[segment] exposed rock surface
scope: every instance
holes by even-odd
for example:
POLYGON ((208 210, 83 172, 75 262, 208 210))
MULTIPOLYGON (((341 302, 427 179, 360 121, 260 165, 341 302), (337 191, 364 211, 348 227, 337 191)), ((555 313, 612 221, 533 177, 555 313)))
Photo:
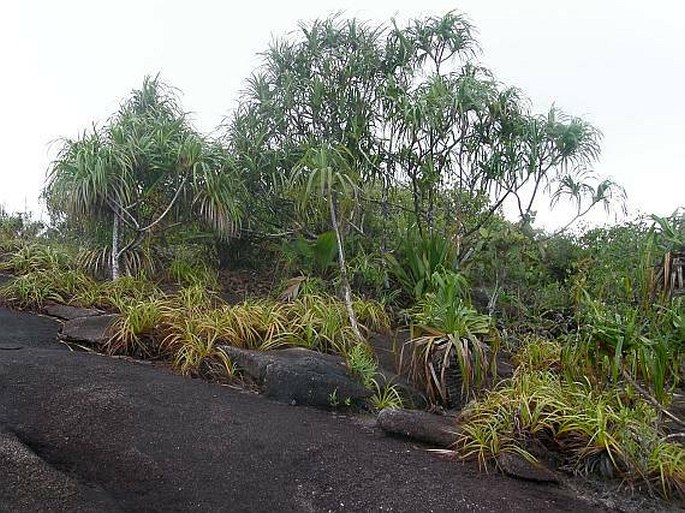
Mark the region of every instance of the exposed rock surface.
POLYGON ((60 339, 69 342, 75 342, 95 346, 100 346, 107 342, 109 338, 108 330, 112 324, 119 316, 115 314, 102 315, 86 317, 81 317, 66 321, 64 323, 59 334, 60 339))
POLYGON ((350 376, 344 361, 341 357, 319 353, 301 348, 293 348, 269 351, 255 351, 226 346, 219 346, 242 371, 258 385, 265 396, 279 401, 322 408, 330 408, 334 406, 359 405, 372 393, 356 381, 350 376))
POLYGON ((540 463, 536 463, 530 462, 518 455, 509 453, 504 453, 497 457, 497 462, 499 466, 505 474, 524 480, 542 483, 559 483, 558 476, 552 471, 540 463))
MULTIPOLYGON (((59 324, 50 318, 0 308, 0 344, 17 343, 25 350, 0 352, 0 428, 16 434, 20 443, 49 466, 95 491, 90 497, 85 492, 63 501, 54 486, 72 486, 60 477, 33 479, 14 464, 0 465, 0 511, 22 513, 104 511, 179 513, 192 512, 363 512, 370 511, 558 513, 608 511, 589 502, 572 489, 512 479, 496 473, 478 473, 475 464, 457 464, 395 438, 374 436, 354 416, 331 414, 309 408, 295 408, 251 394, 180 376, 154 365, 141 365, 130 360, 106 358, 80 351, 70 351, 54 341, 59 324)), ((36 461, 25 468, 52 472, 36 461)))
POLYGON ((65 320, 71 320, 83 317, 90 317, 102 315, 104 313, 98 309, 76 307, 68 305, 56 303, 49 303, 43 309, 45 314, 65 320))
POLYGON ((31 513, 43 511, 87 513, 105 511, 115 512, 122 511, 113 499, 108 496, 102 489, 92 484, 84 484, 74 477, 50 465, 26 445, 13 433, 0 430, 0 502, 0 506, 12 504, 11 512, 20 513, 31 513))
POLYGON ((0 286, 1 286, 9 282, 13 277, 13 276, 4 273, 0 273, 0 286))
POLYGON ((377 419, 379 427, 387 433, 404 437, 431 445, 443 448, 450 448, 456 440, 458 435, 454 417, 436 415, 424 411, 401 409, 384 409, 378 415, 377 419))

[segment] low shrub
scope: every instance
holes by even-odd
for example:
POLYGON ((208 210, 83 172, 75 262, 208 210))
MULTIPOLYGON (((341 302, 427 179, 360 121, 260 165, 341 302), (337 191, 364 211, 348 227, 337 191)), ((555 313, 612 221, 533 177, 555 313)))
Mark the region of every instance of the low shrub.
POLYGON ((403 346, 401 358, 402 368, 406 365, 409 378, 424 391, 432 403, 448 406, 472 396, 496 373, 494 356, 497 348, 496 338, 489 317, 478 313, 470 307, 464 297, 465 290, 463 278, 453 272, 433 278, 439 285, 436 292, 426 294, 411 313, 410 340, 403 346), (454 391, 454 383, 459 382, 460 391, 454 391))
POLYGON ((34 272, 59 272, 67 270, 72 270, 77 268, 75 257, 68 250, 44 244, 25 244, 14 251, 10 256, 0 263, 0 271, 5 271, 13 274, 22 275, 34 272))
POLYGON ((82 272, 74 270, 35 270, 14 278, 0 288, 0 296, 7 305, 22 309, 41 309, 46 302, 51 301, 66 303, 72 302, 75 297, 87 290, 93 290, 96 286, 95 282, 82 272))
POLYGON ((544 362, 557 361, 558 347, 553 343, 545 344, 543 353, 533 348, 540 345, 540 340, 529 342, 516 356, 519 366, 512 377, 471 404, 463 411, 461 421, 462 435, 458 444, 459 453, 465 458, 476 458, 485 470, 503 453, 515 453, 533 462, 536 444, 561 455, 577 473, 598 473, 608 477, 619 477, 632 484, 649 486, 659 483, 661 493, 666 496, 676 492, 682 495, 685 490, 685 448, 668 441, 659 426, 658 414, 648 402, 625 388, 600 389, 589 380, 569 380, 563 374, 544 368, 544 362))

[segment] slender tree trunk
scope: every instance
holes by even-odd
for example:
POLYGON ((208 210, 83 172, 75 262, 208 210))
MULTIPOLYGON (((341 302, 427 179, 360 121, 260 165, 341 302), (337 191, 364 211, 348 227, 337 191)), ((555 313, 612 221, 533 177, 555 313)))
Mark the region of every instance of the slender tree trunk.
POLYGON ((115 280, 120 277, 120 253, 119 249, 120 241, 120 220, 118 215, 114 211, 113 218, 112 240, 111 263, 112 279, 115 280))
POLYGON ((388 235, 387 237, 389 220, 388 195, 388 185, 387 180, 383 177, 382 194, 381 201, 383 225, 384 227, 381 233, 381 253, 382 257, 381 261, 383 276, 383 286, 385 290, 389 290, 389 275, 387 261, 385 257, 388 251, 388 235))
POLYGON ((356 315, 353 309, 351 291, 347 274, 346 265, 343 247, 342 238, 338 224, 336 209, 336 205, 334 197, 334 191, 329 191, 329 204, 331 220, 336 237, 338 249, 338 257, 344 300, 350 322, 353 332, 358 339, 362 340, 363 338, 359 329, 356 315))
POLYGON ((412 187, 412 191, 414 207, 415 218, 420 236, 423 237, 424 235, 420 203, 421 201, 419 194, 418 185, 415 176, 411 176, 412 187))

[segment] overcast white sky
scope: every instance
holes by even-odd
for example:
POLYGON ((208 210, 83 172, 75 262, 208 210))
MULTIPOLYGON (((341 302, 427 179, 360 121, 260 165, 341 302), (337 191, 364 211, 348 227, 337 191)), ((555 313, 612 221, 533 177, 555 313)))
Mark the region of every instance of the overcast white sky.
POLYGON ((243 82, 258 62, 257 53, 265 49, 272 37, 294 30, 298 20, 322 17, 336 11, 366 19, 386 20, 393 16, 403 19, 455 9, 465 12, 477 26, 483 51, 481 59, 502 80, 525 90, 538 110, 546 110, 552 103, 597 125, 604 132, 603 155, 596 169, 625 185, 631 208, 665 215, 684 205, 685 119, 685 3, 675 0, 575 0, 570 3, 546 0, 372 1, 336 0, 270 2, 255 0, 249 2, 157 0, 2 0, 0 7, 0 156, 0 203, 10 210, 38 210, 38 196, 54 149, 48 143, 62 136, 75 136, 94 122, 106 119, 130 90, 140 85, 145 74, 162 73, 163 79, 182 90, 184 107, 192 112, 199 128, 211 131, 234 105, 243 82))

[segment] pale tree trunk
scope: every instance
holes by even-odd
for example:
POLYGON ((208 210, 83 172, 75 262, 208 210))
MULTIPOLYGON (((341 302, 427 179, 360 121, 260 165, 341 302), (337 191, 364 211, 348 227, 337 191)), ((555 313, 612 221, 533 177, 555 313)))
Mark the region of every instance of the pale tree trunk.
POLYGON ((383 274, 383 286, 386 291, 390 288, 388 266, 385 256, 388 252, 387 234, 389 218, 388 197, 388 186, 387 181, 383 177, 382 194, 381 200, 382 204, 382 216, 384 224, 384 228, 381 234, 381 251, 382 257, 381 262, 383 274))
POLYGON ((116 212, 113 215, 112 241, 111 262, 112 280, 118 279, 120 275, 120 253, 119 249, 120 243, 120 220, 116 212))
POLYGON ((338 249, 338 257, 344 300, 351 326, 354 334, 360 340, 364 340, 359 329, 356 315, 353 309, 351 290, 348 279, 345 260, 341 233, 338 224, 335 201, 332 190, 329 194, 329 204, 331 220, 336 237, 338 249))

